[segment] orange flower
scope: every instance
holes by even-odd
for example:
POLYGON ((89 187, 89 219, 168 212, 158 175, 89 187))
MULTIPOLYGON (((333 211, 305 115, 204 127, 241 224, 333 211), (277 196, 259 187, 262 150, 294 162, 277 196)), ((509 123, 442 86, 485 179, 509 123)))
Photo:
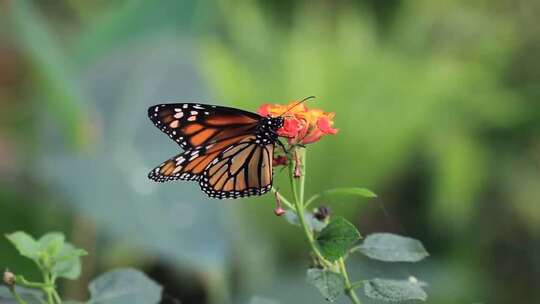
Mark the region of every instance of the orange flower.
POLYGON ((334 113, 326 113, 319 109, 310 109, 304 104, 293 105, 298 101, 292 101, 289 105, 273 104, 264 104, 259 108, 258 113, 263 116, 269 116, 276 117, 285 113, 283 116, 285 121, 283 127, 278 130, 278 135, 287 138, 290 144, 309 144, 320 140, 323 135, 332 135, 337 133, 338 129, 332 127, 333 123, 334 113))

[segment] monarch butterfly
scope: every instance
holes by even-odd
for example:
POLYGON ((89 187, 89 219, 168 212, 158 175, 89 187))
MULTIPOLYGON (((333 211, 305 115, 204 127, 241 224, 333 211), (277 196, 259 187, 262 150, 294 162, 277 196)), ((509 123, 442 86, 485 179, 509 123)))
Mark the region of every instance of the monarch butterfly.
MULTIPOLYGON (((156 104, 148 109, 148 116, 155 126, 165 133, 186 151, 175 156, 159 165, 148 174, 149 179, 159 182, 178 180, 190 180, 198 182, 202 191, 210 197, 219 199, 244 197, 265 194, 272 188, 273 172, 272 161, 276 142, 283 147, 282 143, 278 140, 277 130, 283 126, 284 122, 283 114, 277 117, 264 117, 258 114, 238 109, 220 106, 195 103, 156 104)), ((307 97, 302 102, 312 97, 307 97)))

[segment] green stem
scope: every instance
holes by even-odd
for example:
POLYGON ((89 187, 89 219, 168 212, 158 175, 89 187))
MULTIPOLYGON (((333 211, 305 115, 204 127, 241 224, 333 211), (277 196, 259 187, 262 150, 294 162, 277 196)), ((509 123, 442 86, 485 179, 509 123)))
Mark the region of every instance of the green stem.
POLYGON ((61 304, 62 302, 62 301, 57 291, 55 290, 57 289, 53 289, 53 297, 58 304, 61 304))
POLYGON ((48 304, 54 304, 56 303, 53 294, 55 289, 54 287, 54 283, 51 278, 50 274, 48 272, 44 272, 43 274, 44 280, 44 285, 47 285, 42 288, 46 295, 48 304))
POLYGON ((359 281, 351 283, 351 288, 354 289, 361 288, 359 287, 363 286, 364 282, 362 281, 359 281))
POLYGON ((47 287, 53 287, 53 285, 48 285, 44 283, 38 282, 32 282, 27 280, 22 276, 17 276, 16 281, 17 284, 22 286, 24 287, 36 289, 43 289, 47 287))
POLYGON ((305 184, 306 161, 306 157, 305 148, 299 148, 295 150, 296 152, 296 157, 298 157, 299 161, 301 175, 299 178, 299 197, 300 201, 304 207, 305 208, 304 202, 305 184))
MULTIPOLYGON (((300 225, 304 232, 308 241, 312 251, 316 256, 322 264, 322 265, 326 267, 330 267, 331 263, 324 258, 316 246, 314 237, 313 233, 306 223, 304 215, 305 213, 303 202, 300 198, 304 197, 303 193, 299 194, 297 183, 295 175, 295 162, 290 162, 289 166, 289 170, 291 186, 294 200, 293 201, 294 205, 299 221, 300 225)), ((305 179, 304 176, 306 172, 302 172, 302 176, 300 178, 300 188, 303 192, 304 188, 303 184, 305 179)), ((304 157, 306 153, 302 153, 302 157, 304 157)), ((301 163, 303 160, 301 157, 300 159, 301 163)), ((296 150, 294 151, 295 155, 296 155, 296 150)))
POLYGON ((354 288, 350 281, 348 273, 346 269, 345 263, 343 258, 339 258, 339 265, 340 271, 343 276, 345 280, 345 293, 350 299, 354 304, 361 304, 361 302, 358 297, 354 288))
POLYGON ((321 195, 319 194, 317 194, 308 199, 306 203, 305 202, 305 207, 307 208, 315 201, 321 197, 321 195))
POLYGON ((15 286, 9 286, 8 288, 9 290, 15 298, 18 303, 21 304, 27 304, 27 302, 20 296, 16 290, 15 286))
MULTIPOLYGON (((332 268, 333 264, 324 258, 317 247, 312 230, 308 226, 304 216, 306 207, 319 197, 315 196, 309 199, 307 203, 304 202, 305 182, 305 172, 306 167, 305 162, 306 156, 305 149, 301 148, 294 148, 294 155, 295 161, 289 163, 289 171, 291 187, 293 194, 293 204, 295 209, 301 226, 307 238, 312 251, 316 256, 325 268, 332 268), (301 173, 299 177, 295 177, 295 166, 299 164, 301 173)), ((356 293, 352 284, 351 283, 343 258, 338 259, 339 272, 343 275, 345 282, 345 293, 349 298, 353 304, 362 304, 356 293)), ((280 196, 282 201, 286 201, 290 204, 288 201, 280 196)))

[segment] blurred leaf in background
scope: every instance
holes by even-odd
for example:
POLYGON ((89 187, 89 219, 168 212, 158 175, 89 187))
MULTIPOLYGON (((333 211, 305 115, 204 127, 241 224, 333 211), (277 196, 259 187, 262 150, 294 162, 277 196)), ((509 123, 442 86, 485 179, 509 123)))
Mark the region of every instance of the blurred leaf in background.
MULTIPOLYGON (((306 164, 310 169, 309 193, 314 194, 336 187, 362 185, 375 190, 379 196, 368 204, 347 204, 344 200, 326 201, 337 214, 348 214, 363 235, 376 231, 390 231, 422 240, 432 256, 421 277, 429 283, 430 300, 436 303, 475 302, 498 303, 519 302, 540 296, 538 289, 540 240, 537 190, 540 183, 540 57, 540 29, 537 25, 540 5, 534 0, 459 1, 445 2, 415 1, 234 1, 110 1, 0 1, 0 185, 1 229, 5 232, 23 229, 33 234, 52 230, 67 231, 93 249, 82 274, 87 280, 102 269, 138 264, 160 279, 166 290, 187 303, 246 303, 254 294, 284 303, 318 301, 304 281, 305 244, 282 219, 273 217, 271 198, 226 202, 204 199, 195 184, 183 183, 156 185, 146 179, 146 172, 178 148, 146 120, 146 106, 161 102, 196 101, 231 105, 253 111, 263 102, 283 102, 316 94, 318 107, 335 111, 339 135, 313 146, 306 164)), ((378 270, 360 257, 357 262, 362 274, 408 276, 409 269, 399 266, 378 270)), ((5 263, 29 268, 12 258, 13 252, 1 251, 0 256, 5 263)), ((66 285, 76 295, 87 292, 80 286, 66 285)), ((278 187, 282 175, 275 171, 278 187)))

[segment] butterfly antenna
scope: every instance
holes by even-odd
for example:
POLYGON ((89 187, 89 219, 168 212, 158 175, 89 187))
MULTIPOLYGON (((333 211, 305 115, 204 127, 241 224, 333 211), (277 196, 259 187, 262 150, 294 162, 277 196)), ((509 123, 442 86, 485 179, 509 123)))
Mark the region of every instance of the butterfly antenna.
POLYGON ((287 113, 291 110, 297 106, 310 99, 317 98, 314 96, 309 96, 297 102, 286 109, 287 110, 278 116, 279 117, 280 117, 287 113))

